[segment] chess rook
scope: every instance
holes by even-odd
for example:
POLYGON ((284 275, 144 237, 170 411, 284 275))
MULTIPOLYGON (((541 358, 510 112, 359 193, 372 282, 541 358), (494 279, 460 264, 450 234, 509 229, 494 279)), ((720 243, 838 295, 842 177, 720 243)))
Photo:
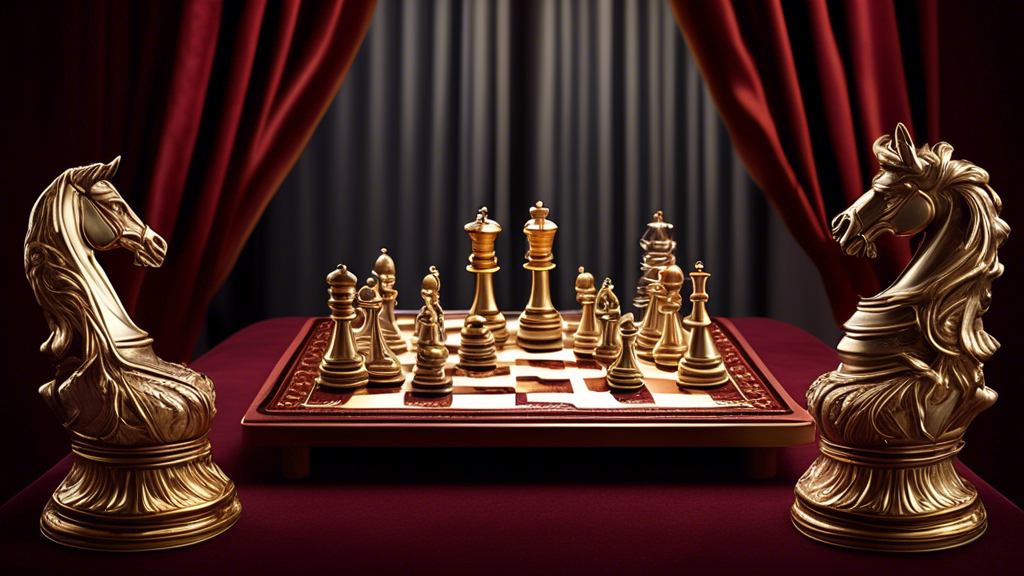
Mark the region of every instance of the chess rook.
POLYGON ((652 364, 655 363, 653 351, 662 336, 667 316, 661 313, 660 309, 667 297, 666 291, 660 281, 661 272, 659 270, 658 281, 646 285, 646 291, 650 299, 650 303, 645 310, 638 336, 636 347, 639 359, 652 364))
POLYGON ((460 334, 460 345, 458 353, 459 361, 458 368, 469 371, 487 371, 496 369, 497 361, 494 338, 486 324, 484 317, 475 314, 467 316, 460 334))
POLYGON ((398 329, 395 314, 398 292, 394 287, 396 280, 396 270, 394 261, 385 248, 381 248, 381 254, 376 260, 373 273, 378 280, 379 288, 383 303, 380 315, 380 329, 388 346, 394 354, 401 354, 409 350, 409 343, 398 329))
POLYGON ((675 257, 673 253, 676 247, 674 236, 673 225, 663 221, 663 212, 659 210, 653 216, 653 221, 647 224, 647 228, 639 243, 644 252, 641 263, 641 275, 633 302, 634 307, 643 312, 647 309, 652 298, 649 292, 651 285, 658 282, 660 273, 669 266, 675 264, 675 257))
POLYGON ((466 317, 477 315, 484 318, 485 324, 493 336, 496 346, 501 348, 509 338, 505 318, 497 305, 494 293, 493 276, 500 268, 497 263, 495 248, 495 241, 502 228, 496 221, 488 219, 488 210, 486 206, 480 208, 475 220, 465 225, 464 229, 470 237, 472 252, 466 269, 476 276, 476 289, 473 303, 466 317))
POLYGON ((549 271, 554 268, 552 247, 557 228, 555 223, 546 219, 549 210, 539 200, 530 211, 532 219, 525 224, 523 231, 529 242, 528 262, 522 265, 533 274, 530 299, 519 319, 517 343, 521 348, 529 352, 546 352, 557 351, 563 349, 562 336, 562 319, 551 301, 549 271))
POLYGON ((728 377, 722 357, 715 344, 709 328, 710 320, 706 310, 706 304, 709 298, 706 292, 706 283, 710 274, 703 272, 703 263, 698 261, 695 266, 697 270, 689 274, 693 282, 693 292, 689 299, 693 302, 693 312, 683 322, 689 330, 688 348, 678 365, 676 384, 681 388, 707 388, 720 386, 728 383, 728 377))
POLYGON ((606 381, 609 387, 616 390, 634 390, 644 387, 643 375, 639 367, 635 348, 637 339, 638 329, 634 322, 632 313, 626 313, 614 329, 619 332, 622 343, 619 354, 608 368, 606 376, 606 381))
POLYGON ((365 286, 358 292, 357 305, 364 313, 364 320, 368 328, 368 350, 365 361, 369 384, 384 387, 400 386, 405 380, 401 365, 396 355, 387 345, 380 327, 380 320, 383 303, 382 297, 375 289, 375 280, 371 277, 365 286))
POLYGON ((680 293, 684 280, 683 272, 676 264, 667 267, 660 274, 661 283, 666 292, 666 296, 659 304, 659 311, 663 316, 663 331, 661 337, 652 352, 655 364, 659 369, 667 371, 676 371, 680 359, 686 351, 688 334, 684 329, 678 313, 682 305, 682 300, 680 293))
POLYGON ((357 278, 344 265, 340 265, 326 277, 329 287, 331 316, 334 323, 329 345, 319 367, 319 373, 315 381, 320 386, 338 389, 356 389, 368 384, 368 376, 363 357, 357 350, 352 331, 351 322, 356 316, 353 304, 355 299, 357 278))
POLYGON ((600 341, 601 331, 595 314, 596 290, 594 286, 594 276, 584 271, 584 267, 579 267, 579 274, 575 283, 576 297, 577 302, 581 305, 582 311, 581 319, 577 330, 574 335, 573 346, 574 354, 579 357, 588 358, 592 357, 600 341))
POLYGON ((416 362, 413 373, 412 386, 415 392, 434 394, 449 394, 452 390, 452 378, 445 373, 445 364, 450 353, 445 345, 443 311, 440 307, 439 300, 440 279, 436 268, 431 266, 429 274, 424 277, 421 286, 421 295, 424 305, 416 319, 417 331, 418 336, 416 362))
POLYGON ((611 282, 610 278, 605 278, 601 288, 596 297, 595 311, 601 326, 601 339, 593 357, 604 366, 609 366, 619 355, 622 345, 618 327, 621 314, 619 301, 613 291, 614 287, 611 282))

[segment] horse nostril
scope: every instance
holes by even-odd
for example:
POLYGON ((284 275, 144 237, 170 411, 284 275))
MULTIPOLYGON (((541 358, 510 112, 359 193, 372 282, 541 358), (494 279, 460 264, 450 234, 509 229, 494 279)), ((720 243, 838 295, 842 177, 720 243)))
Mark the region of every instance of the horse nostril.
POLYGON ((832 234, 834 238, 839 238, 845 235, 851 224, 851 219, 845 214, 841 214, 832 220, 832 234))

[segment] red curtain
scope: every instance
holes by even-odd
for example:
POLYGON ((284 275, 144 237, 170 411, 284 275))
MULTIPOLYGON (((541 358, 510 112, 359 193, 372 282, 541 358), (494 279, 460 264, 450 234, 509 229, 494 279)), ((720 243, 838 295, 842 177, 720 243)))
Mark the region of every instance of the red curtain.
MULTIPOLYGON (((138 2, 96 0, 88 2, 18 3, 7 16, 19 24, 5 40, 4 79, 11 88, 5 96, 5 138, 13 150, 3 169, 13 172, 8 160, 32 177, 30 189, 39 192, 65 168, 122 157, 121 170, 113 182, 146 223, 169 242, 168 256, 160 270, 133 267, 130 258, 112 251, 102 259, 130 315, 154 337, 156 352, 168 360, 190 360, 209 304, 230 271, 263 210, 298 157, 337 92, 370 24, 376 0, 337 0, 317 2, 252 0, 236 3, 216 1, 138 2)), ((27 221, 27 210, 17 219, 27 221)))
POLYGON ((896 4, 892 0, 828 3, 824 0, 763 0, 750 2, 669 0, 733 142, 752 177, 763 190, 796 240, 814 261, 825 284, 836 321, 842 323, 853 313, 859 295, 873 295, 894 279, 910 259, 909 241, 890 237, 879 241, 879 256, 874 263, 843 255, 831 238, 830 219, 867 189, 878 168, 870 146, 881 134, 891 134, 899 121, 907 125, 919 146, 938 134, 938 62, 937 5, 927 0, 896 4))

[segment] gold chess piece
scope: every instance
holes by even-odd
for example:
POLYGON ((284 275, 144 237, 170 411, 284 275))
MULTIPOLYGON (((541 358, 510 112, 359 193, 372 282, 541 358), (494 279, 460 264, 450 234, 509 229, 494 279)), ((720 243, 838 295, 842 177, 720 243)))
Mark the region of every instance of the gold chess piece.
POLYGON ((636 343, 638 332, 637 326, 634 322, 632 313, 626 313, 613 329, 619 331, 622 342, 619 354, 608 368, 606 376, 606 382, 610 388, 620 390, 634 390, 644 387, 643 375, 639 367, 636 352, 636 343))
POLYGON ((316 384, 334 389, 356 389, 368 384, 368 374, 363 357, 357 349, 350 322, 356 317, 354 306, 357 278, 345 265, 340 265, 326 277, 329 286, 331 317, 334 322, 329 346, 320 364, 316 384))
POLYGON ((152 351, 152 339, 130 319, 94 252, 122 248, 134 253, 136 266, 160 267, 166 252, 167 244, 130 209, 111 183, 120 161, 69 169, 55 179, 36 201, 30 217, 24 247, 25 274, 53 332, 40 349, 58 364, 55 378, 38 389, 71 436, 72 468, 46 504, 40 520, 41 533, 55 542, 72 547, 109 551, 143 551, 182 547, 206 540, 231 528, 242 511, 234 485, 213 461, 208 434, 216 412, 213 383, 208 377, 182 365, 163 361, 152 351))
POLYGON ((840 367, 818 378, 807 391, 808 409, 818 428, 820 455, 798 482, 791 516, 798 530, 814 539, 839 546, 884 551, 931 551, 960 546, 981 537, 987 526, 987 514, 975 488, 953 468, 967 427, 977 415, 994 404, 998 394, 986 386, 982 367, 997 351, 999 343, 984 330, 982 317, 991 304, 991 284, 1004 271, 997 252, 1011 231, 999 215, 1002 201, 989 185, 989 173, 969 162, 952 159, 953 148, 945 142, 916 149, 905 126, 898 124, 894 137, 884 135, 873 144, 880 169, 868 191, 832 221, 832 235, 847 255, 875 257, 875 238, 888 231, 900 236, 922 233, 923 239, 910 263, 893 285, 872 297, 863 297, 845 326, 846 334, 838 346, 840 367))
POLYGON ((679 360, 687 350, 688 334, 684 328, 678 313, 681 307, 682 300, 680 294, 684 279, 683 271, 673 263, 660 273, 661 283, 665 290, 665 295, 660 304, 659 312, 664 316, 662 335, 652 352, 655 365, 662 370, 676 372, 679 360))
POLYGON ((476 290, 473 303, 467 315, 467 319, 473 315, 482 316, 495 341, 496 347, 501 348, 509 337, 506 320, 497 305, 494 293, 493 275, 499 270, 495 250, 495 241, 502 228, 496 221, 488 219, 488 210, 486 206, 479 209, 476 219, 465 225, 464 230, 470 235, 472 251, 466 270, 476 275, 476 290))
POLYGON ((595 304, 596 314, 601 326, 601 339, 593 357, 603 366, 609 366, 619 354, 622 344, 618 328, 621 312, 619 301, 613 291, 614 287, 611 282, 610 278, 605 278, 601 288, 597 295, 595 304))
POLYGON ((661 313, 660 309, 666 300, 667 294, 660 280, 661 271, 659 271, 657 280, 646 285, 646 293, 650 303, 645 309, 636 346, 639 359, 652 364, 656 363, 652 352, 663 334, 667 315, 661 313))
POLYGON ((494 338, 486 324, 486 320, 481 315, 468 315, 460 334, 460 347, 458 353, 460 361, 458 367, 464 370, 475 371, 487 371, 496 369, 497 361, 494 338))
POLYGON ((689 330, 687 350, 679 361, 676 380, 679 388, 709 388, 724 385, 729 381, 723 360, 709 329, 711 323, 705 306, 709 298, 705 287, 710 274, 703 271, 703 263, 699 261, 695 264, 696 271, 689 274, 693 284, 693 291, 690 297, 693 307, 691 315, 682 321, 689 330))
POLYGON ((639 243, 644 252, 641 265, 642 274, 637 286, 636 295, 633 300, 634 306, 645 313, 652 299, 649 290, 651 285, 657 283, 661 272, 676 261, 673 253, 676 247, 674 239, 673 225, 663 220, 663 213, 660 209, 653 216, 653 221, 647 224, 647 228, 639 243))
POLYGON ((409 343, 406 337, 402 335, 398 327, 395 311, 398 293, 394 286, 396 282, 396 270, 394 261, 385 248, 381 248, 381 254, 375 262, 374 273, 379 282, 379 289, 383 302, 380 317, 380 329, 388 346, 395 355, 401 354, 409 350, 409 343))
MULTIPOLYGON (((358 294, 355 303, 357 317, 361 317, 362 323, 359 328, 354 331, 354 337, 357 349, 364 357, 369 353, 371 342, 371 325, 366 315, 366 310, 359 305, 358 294)), ((366 283, 380 296, 379 289, 376 279, 372 277, 366 283)))
POLYGON ((439 291, 440 287, 439 274, 435 267, 431 266, 430 271, 424 278, 421 285, 421 294, 424 304, 416 319, 418 338, 416 364, 413 372, 412 385, 415 392, 443 395, 452 392, 452 378, 444 372, 449 353, 445 341, 443 312, 439 303, 439 291))
POLYGON ((365 365, 368 375, 368 384, 385 387, 401 385, 406 380, 400 361, 392 350, 388 346, 384 338, 381 328, 381 314, 383 306, 383 299, 375 288, 376 281, 371 277, 365 286, 358 291, 357 306, 364 311, 364 319, 368 327, 368 351, 366 355, 365 365))
POLYGON ((549 211, 539 200, 530 211, 532 219, 525 224, 523 230, 529 241, 528 261, 523 267, 532 272, 531 297, 519 319, 517 342, 520 347, 529 352, 545 352, 562 350, 562 320, 560 315, 555 309, 551 300, 549 277, 549 271, 554 268, 552 247, 557 228, 555 223, 546 219, 549 211))
POLYGON ((592 357, 600 341, 601 331, 597 321, 594 308, 597 290, 594 286, 594 276, 584 271, 584 267, 579 267, 579 274, 575 283, 576 299, 581 306, 582 312, 580 323, 574 335, 573 351, 576 356, 587 358, 592 357))

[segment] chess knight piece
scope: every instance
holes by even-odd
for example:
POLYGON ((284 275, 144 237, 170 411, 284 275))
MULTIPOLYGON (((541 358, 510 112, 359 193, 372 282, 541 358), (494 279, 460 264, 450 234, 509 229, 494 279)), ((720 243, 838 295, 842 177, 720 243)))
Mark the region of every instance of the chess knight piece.
POLYGON ((711 323, 706 308, 706 304, 709 298, 706 289, 706 282, 711 275, 703 271, 703 263, 699 261, 695 264, 696 271, 689 274, 693 284, 693 292, 690 299, 693 304, 691 315, 682 321, 689 331, 686 351, 678 363, 677 384, 680 388, 709 388, 725 385, 728 381, 728 375, 722 358, 709 329, 711 323))
POLYGON ((364 311, 364 320, 368 327, 368 345, 365 363, 369 384, 384 387, 400 386, 405 380, 400 361, 385 341, 381 327, 381 314, 383 306, 383 299, 376 289, 376 281, 371 277, 366 284, 358 293, 357 300, 357 306, 364 311))
POLYGON ((520 347, 529 352, 546 352, 562 350, 562 318, 555 309, 551 300, 549 278, 549 271, 554 268, 552 247, 557 228, 555 223, 546 219, 549 210, 539 200, 530 211, 532 219, 525 224, 523 230, 529 241, 528 262, 522 266, 532 272, 531 296, 525 309, 519 318, 517 342, 520 347))
POLYGON ((634 322, 632 313, 627 313, 613 329, 620 333, 622 344, 619 354, 608 368, 606 376, 606 381, 609 387, 616 390, 637 390, 644 386, 643 375, 639 367, 635 347, 638 332, 638 328, 634 322))
POLYGON ((424 304, 416 319, 417 331, 417 356, 412 381, 412 387, 417 392, 431 394, 449 394, 452 390, 452 378, 445 373, 445 365, 449 355, 445 342, 443 310, 441 310, 439 302, 439 273, 435 267, 431 265, 429 274, 424 277, 421 286, 421 294, 424 304))
POLYGON ((160 267, 166 251, 165 241, 138 218, 108 181, 115 175, 120 157, 112 162, 69 169, 55 179, 37 200, 29 220, 24 259, 27 278, 53 332, 40 349, 58 363, 56 378, 40 387, 40 393, 71 435, 73 459, 71 471, 47 502, 39 524, 44 535, 58 543, 80 548, 115 551, 156 550, 190 545, 213 537, 233 526, 241 511, 234 485, 213 462, 208 434, 215 413, 213 382, 203 374, 158 358, 151 347, 152 339, 130 319, 93 252, 121 248, 134 252, 136 266, 160 267))
POLYGON ((601 327, 601 339, 593 357, 603 366, 609 366, 618 356, 621 350, 622 342, 618 329, 621 313, 619 300, 613 291, 614 287, 610 279, 606 277, 596 298, 595 310, 601 327))
POLYGON ((482 316, 498 347, 502 347, 508 338, 506 320, 497 305, 494 293, 493 276, 500 268, 497 264, 495 249, 495 241, 502 228, 498 223, 487 218, 489 210, 485 207, 481 207, 475 220, 464 227, 471 239, 472 253, 466 270, 476 275, 476 290, 473 303, 467 315, 467 319, 474 315, 482 316))
POLYGON ((376 260, 373 273, 379 284, 379 289, 383 303, 380 315, 380 329, 388 346, 395 355, 408 351, 409 347, 408 341, 399 331, 395 314, 398 292, 394 287, 396 280, 396 270, 394 261, 388 253, 386 248, 381 248, 381 254, 376 260))
POLYGON ((894 138, 884 135, 873 144, 881 168, 868 192, 833 220, 833 236, 847 255, 875 257, 874 239, 888 231, 902 236, 925 232, 913 259, 894 284, 875 296, 861 299, 854 315, 845 324, 846 335, 838 345, 839 369, 820 376, 807 391, 808 409, 819 429, 821 454, 797 484, 792 516, 796 528, 811 538, 837 545, 871 550, 928 551, 960 546, 981 536, 987 526, 986 513, 975 488, 953 469, 965 430, 975 416, 995 403, 997 393, 985 385, 982 366, 997 350, 999 343, 983 330, 982 317, 991 303, 991 284, 1003 271, 996 252, 1009 236, 1009 227, 999 216, 1002 201, 988 185, 988 173, 967 161, 951 159, 952 147, 944 142, 916 150, 906 128, 899 124, 894 138))
POLYGON ((575 283, 575 289, 577 293, 576 300, 581 305, 582 311, 580 323, 574 335, 573 351, 576 356, 587 358, 592 357, 600 341, 601 331, 597 321, 594 308, 597 290, 594 286, 594 277, 582 267, 579 267, 579 274, 575 283))
POLYGON ((673 253, 676 246, 674 239, 673 225, 663 221, 663 212, 659 210, 653 215, 653 221, 647 224, 647 228, 639 243, 644 252, 641 264, 642 275, 639 281, 633 303, 638 310, 645 312, 651 300, 649 293, 650 286, 658 281, 659 275, 667 267, 676 263, 675 257, 673 253))

